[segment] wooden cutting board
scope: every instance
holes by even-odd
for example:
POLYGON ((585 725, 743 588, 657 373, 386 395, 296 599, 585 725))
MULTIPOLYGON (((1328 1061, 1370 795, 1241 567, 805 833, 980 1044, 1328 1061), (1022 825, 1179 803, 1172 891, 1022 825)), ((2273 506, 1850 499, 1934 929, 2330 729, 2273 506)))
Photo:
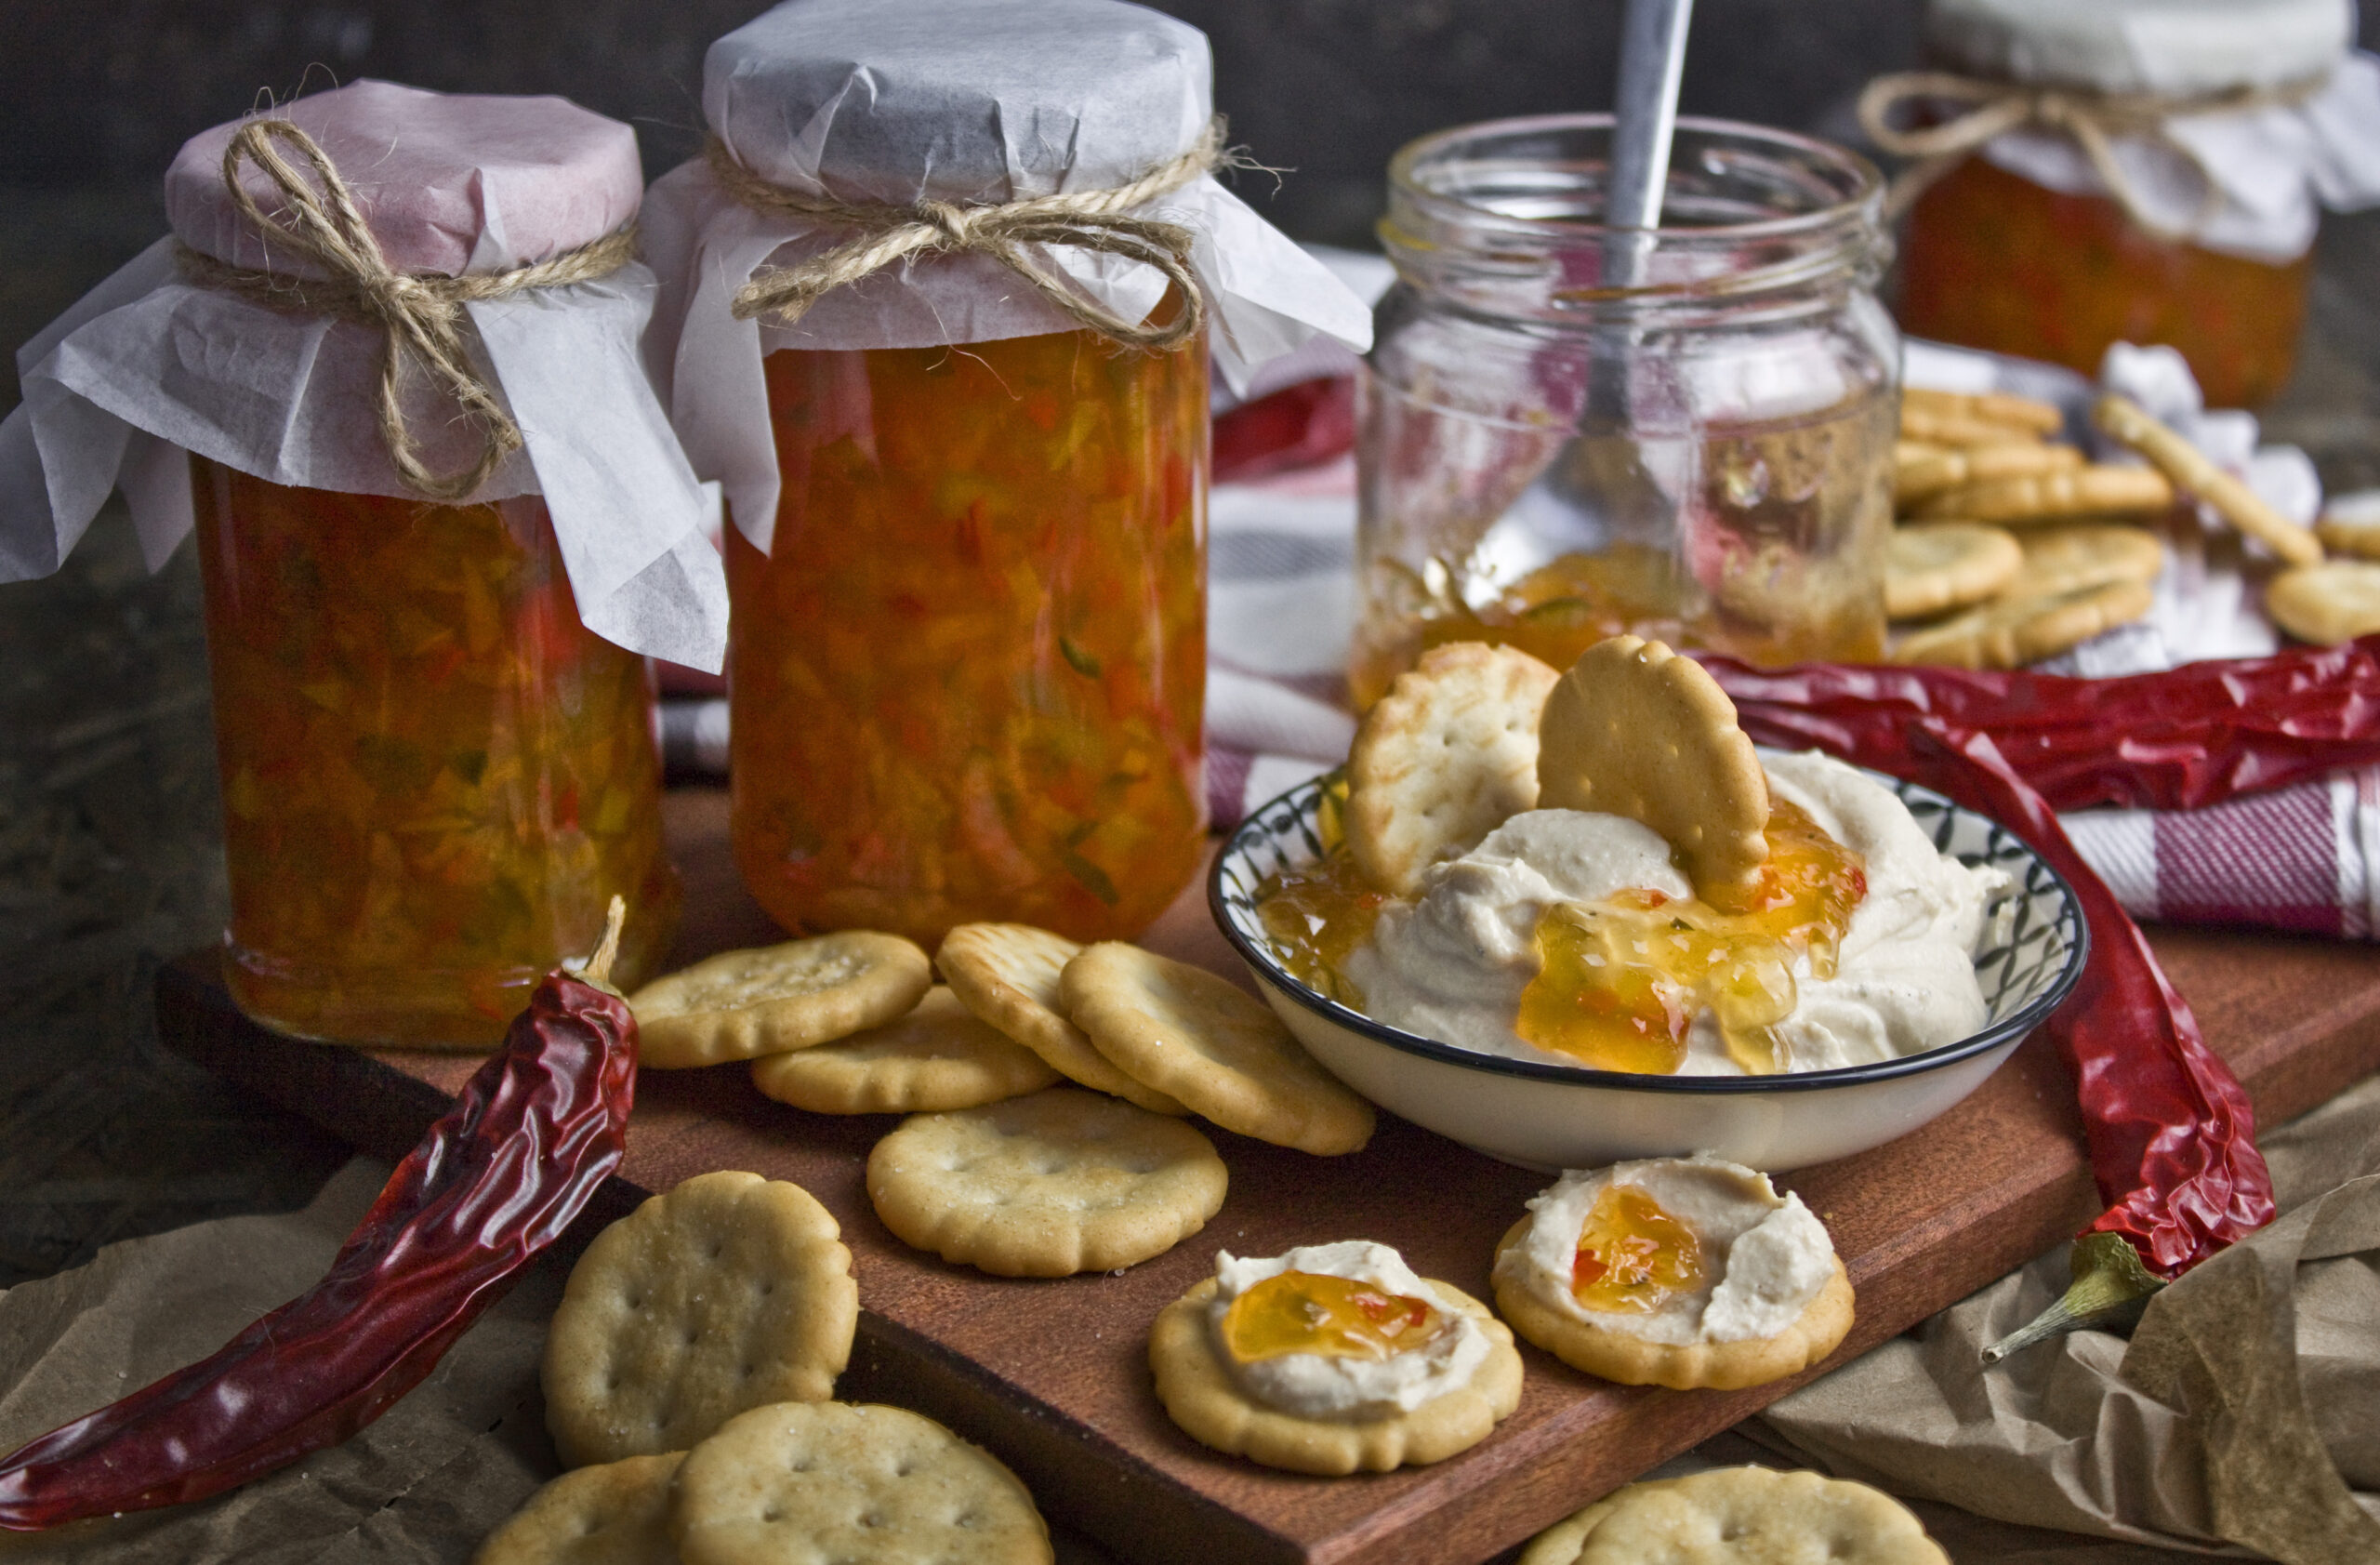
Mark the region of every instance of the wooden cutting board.
MULTIPOLYGON (((932 1415, 1002 1456, 1049 1510, 1136 1561, 1371 1564, 1481 1560, 1764 1406, 1800 1380, 1730 1394, 1616 1387, 1524 1346, 1528 1376, 1521 1409, 1473 1452, 1434 1466, 1337 1480, 1294 1477, 1215 1454, 1178 1432, 1155 1400, 1144 1358, 1147 1326, 1161 1307, 1211 1271, 1216 1248, 1263 1255, 1304 1243, 1363 1237, 1396 1245, 1417 1269, 1486 1299, 1494 1242, 1544 1181, 1385 1115, 1369 1148, 1351 1158, 1318 1160, 1210 1130, 1232 1172, 1227 1203, 1201 1235, 1128 1272, 1053 1280, 1002 1280, 908 1250, 877 1222, 863 1187, 866 1153, 894 1120, 813 1116, 760 1098, 740 1067, 642 1077, 626 1160, 578 1236, 693 1174, 734 1167, 799 1182, 835 1213, 853 1253, 864 1312, 844 1399, 893 1400, 932 1415)), ((1827 1221, 1858 1293, 1858 1323, 1827 1369, 1900 1332, 2056 1243, 2096 1210, 2068 1074, 2045 1041, 2035 1038, 1964 1104, 1919 1132, 1864 1155, 1784 1178, 1827 1221)), ((2270 1124, 2306 1110, 2380 1067, 2380 967, 2365 946, 2277 936, 2162 930, 2153 939, 2169 973, 2270 1124)), ((170 1046, 385 1157, 400 1156, 445 1107, 476 1061, 306 1044, 255 1028, 229 1003, 209 951, 167 968, 158 986, 160 1028, 170 1046)), ((693 789, 668 797, 671 843, 687 880, 688 913, 677 960, 782 938, 737 884, 728 853, 724 791, 693 789)), ((1248 981, 1211 925, 1195 886, 1146 937, 1150 945, 1248 981)))

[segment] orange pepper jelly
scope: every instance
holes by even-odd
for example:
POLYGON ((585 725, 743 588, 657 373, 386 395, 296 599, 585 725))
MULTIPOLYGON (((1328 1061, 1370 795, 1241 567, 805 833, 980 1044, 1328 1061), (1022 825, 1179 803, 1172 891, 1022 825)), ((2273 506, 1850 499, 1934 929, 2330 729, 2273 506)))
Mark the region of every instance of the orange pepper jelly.
POLYGON ((1571 1290, 1581 1308, 1608 1313, 1653 1314, 1676 1295, 1696 1291, 1706 1278, 1700 1241, 1688 1225, 1661 1208, 1650 1195, 1636 1187, 1612 1183, 1603 1188, 1581 1227, 1572 1268, 1571 1290))
POLYGON ((1595 903, 1563 904, 1547 911, 1535 933, 1541 966, 1522 995, 1515 1030, 1524 1041, 1601 1069, 1656 1074, 1674 1074, 1686 1061, 1690 1028, 1699 1015, 1711 1014, 1730 1058, 1748 1074, 1771 1074, 1784 1068, 1774 1028, 1792 1015, 1798 998, 1794 962, 1806 959, 1812 977, 1831 978, 1851 914, 1867 891, 1864 860, 1788 801, 1774 800, 1767 827, 1769 855, 1755 888, 1736 907, 1721 907, 1705 898, 1676 899, 1650 889, 1630 889, 1595 903))
POLYGON ((768 553, 730 529, 733 846, 744 882, 770 915, 795 931, 868 926, 933 944, 954 924, 974 921, 1026 922, 1085 941, 1133 936, 1164 908, 1201 863, 1206 820, 1202 778, 1207 380, 1203 336, 1161 353, 1123 349, 1087 330, 932 348, 774 351, 763 362, 783 491, 768 553))
POLYGON ((675 931, 681 891, 662 842, 659 766, 645 661, 583 625, 542 499, 451 505, 284 486, 193 457, 193 501, 205 591, 231 908, 224 977, 244 1012, 287 1033, 321 1040, 456 1049, 493 1048, 547 970, 596 945, 612 895, 625 896, 629 912, 615 980, 632 989, 660 964, 675 931))
POLYGON ((1342 849, 1308 863, 1281 869, 1265 877, 1257 886, 1257 914, 1287 972, 1307 987, 1354 1009, 1362 1008, 1362 992, 1344 974, 1346 960, 1368 939, 1381 911, 1393 898, 1366 882, 1350 853, 1342 849))
POLYGON ((1290 1270, 1264 1280, 1239 1294, 1227 1308, 1220 1327, 1223 1346, 1236 1361, 1247 1363, 1295 1354, 1379 1360, 1428 1343, 1447 1327, 1446 1314, 1427 1300, 1389 1293, 1371 1283, 1328 1274, 1290 1270))

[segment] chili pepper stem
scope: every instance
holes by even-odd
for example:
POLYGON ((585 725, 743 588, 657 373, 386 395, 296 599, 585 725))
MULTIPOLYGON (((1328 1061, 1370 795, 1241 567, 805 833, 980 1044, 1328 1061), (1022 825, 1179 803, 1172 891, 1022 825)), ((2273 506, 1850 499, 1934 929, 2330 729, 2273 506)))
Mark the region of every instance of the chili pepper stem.
POLYGON ((2028 1325, 1983 1349, 1981 1362, 1988 1367, 2030 1346, 2082 1329, 2126 1330, 2139 1320, 2150 1298, 2166 1283, 2149 1270, 2131 1243, 2113 1231, 2085 1234, 2074 1242, 2070 1256, 2071 1282, 2066 1293, 2028 1325))
POLYGON ((625 922, 625 902, 623 896, 615 893, 608 905, 605 928, 598 948, 577 969, 577 975, 600 987, 609 988, 609 975, 618 953, 625 922))

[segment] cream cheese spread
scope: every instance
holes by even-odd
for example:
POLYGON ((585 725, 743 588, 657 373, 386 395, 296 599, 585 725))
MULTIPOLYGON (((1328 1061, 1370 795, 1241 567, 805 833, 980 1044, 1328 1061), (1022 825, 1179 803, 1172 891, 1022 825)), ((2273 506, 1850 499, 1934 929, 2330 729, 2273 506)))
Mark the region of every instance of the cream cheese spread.
MULTIPOLYGON (((1796 960, 1796 1007, 1775 1029, 1782 1068, 1805 1072, 1880 1061, 1950 1043, 1980 1029, 1988 1014, 1972 962, 1990 908, 2010 883, 2000 870, 1969 868, 1937 850, 1898 799, 1858 770, 1819 753, 1761 752, 1773 798, 1788 800, 1865 860, 1866 894, 1851 914, 1832 976, 1813 976, 1806 956, 1796 960)), ((1527 1043, 1514 1029, 1522 993, 1540 967, 1534 935, 1546 911, 1564 902, 1594 902, 1624 889, 1646 888, 1681 898, 1694 894, 1659 835, 1632 818, 1580 811, 1536 810, 1512 816, 1471 852, 1425 869, 1419 899, 1383 908, 1369 940, 1348 956, 1345 974, 1362 993, 1366 1014, 1393 1027, 1469 1049, 1534 1061, 1575 1065, 1577 1059, 1527 1043)), ((1693 1022, 1680 1074, 1742 1074, 1707 1014, 1693 1022)))
POLYGON ((1353 1240, 1295 1248, 1279 1256, 1242 1258, 1218 1252, 1216 1292, 1209 1313, 1209 1328, 1217 1356, 1252 1399, 1276 1410, 1305 1417, 1352 1420, 1395 1416, 1467 1385, 1488 1357, 1492 1343, 1478 1320, 1410 1269, 1395 1248, 1374 1242, 1353 1240), (1389 1293, 1425 1300, 1443 1312, 1447 1326, 1426 1341, 1380 1359, 1291 1352, 1244 1363, 1235 1358, 1223 1340, 1223 1319, 1235 1300, 1256 1284, 1289 1271, 1338 1277, 1369 1284, 1389 1293))
POLYGON ((1620 1163, 1606 1169, 1568 1172, 1528 1203, 1532 1215, 1524 1241, 1506 1250, 1496 1267, 1500 1278, 1518 1281, 1548 1308, 1574 1320, 1667 1346, 1747 1341, 1775 1336, 1797 1320, 1834 1274, 1835 1259, 1831 1239, 1819 1220, 1792 1193, 1778 1195, 1765 1174, 1704 1153, 1690 1159, 1659 1159, 1620 1163), (1588 1310, 1570 1286, 1581 1230, 1599 1196, 1613 1183, 1635 1187, 1691 1231, 1702 1246, 1702 1285, 1673 1295, 1649 1314, 1588 1310))

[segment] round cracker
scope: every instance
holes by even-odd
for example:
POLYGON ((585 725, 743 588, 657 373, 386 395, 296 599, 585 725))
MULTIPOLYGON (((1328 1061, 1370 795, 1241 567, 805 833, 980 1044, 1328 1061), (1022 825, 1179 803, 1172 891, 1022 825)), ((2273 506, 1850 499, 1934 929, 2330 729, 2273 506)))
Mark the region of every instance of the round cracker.
POLYGON ((1998 594, 2016 575, 2025 556, 2016 537, 2005 529, 1980 524, 1948 522, 1905 525, 1896 528, 1889 538, 1885 580, 1887 616, 1896 619, 1920 618, 1987 600, 1998 594))
POLYGON ((2092 464, 2084 467, 1975 482, 1936 493, 1916 505, 1913 514, 1924 519, 1960 519, 2017 525, 2076 517, 2107 514, 2155 514, 2170 509, 2175 497, 2172 484, 2152 468, 2092 464))
POLYGON ((1618 1492, 1567 1565, 1765 1565, 1783 1560, 1823 1560, 1831 1565, 1950 1565, 1947 1554, 1926 1535, 1916 1517, 1893 1498, 1864 1485, 1809 1473, 1749 1466, 1716 1469, 1618 1492))
POLYGON ((2369 504, 2329 511, 2317 522, 2314 530, 2320 544, 2332 552, 2364 560, 2380 560, 2380 508, 2369 504))
POLYGON ((1318 1066, 1265 1004, 1212 973, 1116 941, 1090 946, 1063 970, 1060 988, 1068 1012, 1104 1055, 1130 1074, 1158 1088, 1228 1131, 1320 1155, 1353 1153, 1368 1143, 1375 1121, 1372 1106, 1318 1066))
POLYGON ((2282 570, 2266 586, 2265 605, 2273 621, 2295 639, 2330 646, 2380 631, 2380 564, 2364 561, 2336 561, 2282 570))
POLYGON ((954 993, 973 1015, 1033 1052, 1061 1074, 1079 1084, 1126 1099, 1156 1113, 1177 1115, 1188 1112, 1178 1101, 1130 1078, 1099 1053, 1080 1028, 1063 1014, 1058 977, 1066 963, 1082 949, 1080 943, 1030 925, 980 922, 957 926, 945 937, 934 962, 954 993))
POLYGON ((1505 1253, 1526 1243, 1531 1217, 1515 1222, 1500 1241, 1491 1280, 1500 1313, 1521 1336, 1584 1373, 1625 1385, 1659 1385, 1673 1389, 1739 1389, 1783 1379, 1824 1359, 1841 1344, 1854 1321, 1856 1299, 1840 1257, 1830 1255, 1832 1276, 1795 1320, 1775 1335, 1740 1341, 1661 1344, 1560 1313, 1549 1306, 1502 1265, 1505 1253))
POLYGON ((857 1292, 835 1219, 799 1186, 723 1170, 689 1179, 602 1230, 574 1267, 549 1331, 541 1370, 549 1426, 563 1461, 572 1466, 688 1448, 738 1412, 772 1402, 824 1399, 848 1360, 857 1320, 857 1292))
POLYGON ((822 1565, 840 1561, 890 1565, 1049 1565, 1054 1558, 1046 1526, 1025 1486, 998 1460, 931 1420, 903 1409, 873 1404, 786 1403, 743 1412, 688 1453, 678 1478, 672 1529, 681 1565, 822 1565))
POLYGON ((480 1545, 471 1565, 647 1565, 668 1558, 671 1545, 668 1520, 671 1481, 685 1453, 674 1452, 579 1468, 542 1486, 480 1545))
POLYGON ((1907 634, 1891 651, 1892 660, 1905 664, 1929 664, 1977 669, 2012 669, 2062 653, 2109 630, 2145 617, 2153 603, 2153 591, 2142 581, 2121 580, 2059 593, 2013 595, 1907 634))
POLYGON ((867 1160, 866 1187, 881 1221, 906 1243, 1000 1276, 1054 1277, 1125 1267, 1164 1253, 1205 1225, 1224 1200, 1228 1172, 1210 1142, 1192 1126, 1109 1097, 1070 1088, 1057 1088, 981 1108, 914 1117, 879 1142, 867 1160))
POLYGON ((1038 1055, 973 1016, 946 988, 936 986, 905 1017, 833 1042, 757 1059, 752 1064, 753 1082, 765 1096, 815 1112, 835 1114, 908 1113, 966 1108, 1023 1095, 1053 1084, 1061 1077, 1038 1055))
POLYGON ((2012 595, 2054 595, 2124 581, 2152 584, 2164 569, 2165 547, 2157 534, 2146 528, 2109 523, 2084 523, 2028 529, 2019 540, 2023 563, 2010 590, 2012 595))
POLYGON ((1248 1395, 1215 1347, 1209 1314, 1218 1283, 1210 1277, 1161 1311, 1151 1330, 1149 1359, 1158 1399, 1177 1426, 1203 1445, 1267 1466, 1318 1476, 1342 1476, 1358 1471, 1382 1472, 1444 1460, 1475 1445, 1518 1406, 1525 1373, 1510 1331, 1480 1303, 1448 1283, 1424 1279, 1439 1306, 1477 1320, 1491 1342, 1488 1353, 1466 1384, 1393 1416, 1360 1420, 1307 1417, 1269 1407, 1248 1395))
POLYGON ((724 952, 649 984, 628 998, 639 1023, 639 1064, 652 1068, 699 1067, 807 1047, 893 1021, 915 1007, 931 985, 932 968, 922 949, 900 936, 870 931, 844 931, 774 946, 724 952))
POLYGON ((1533 1537, 1514 1565, 1574 1565, 1588 1535, 1600 1521, 1617 1508, 1622 1496, 1634 1490, 1657 1487, 1665 1480, 1646 1480, 1624 1488, 1580 1509, 1533 1537))
POLYGON ((1468 852, 1506 819, 1537 804, 1538 718, 1558 677, 1549 666, 1515 648, 1464 642, 1432 648, 1365 715, 1351 749, 1345 833, 1357 866, 1374 885, 1401 896, 1414 895, 1421 872, 1434 862, 1468 852))
POLYGON ((1623 634, 1591 646, 1564 675, 1545 705, 1539 763, 1540 805, 1612 814, 1637 820, 1663 837, 1699 892, 1744 890, 1753 884, 1767 855, 1768 788, 1752 744, 1738 725, 1734 704, 1705 670, 1658 642, 1623 634))

